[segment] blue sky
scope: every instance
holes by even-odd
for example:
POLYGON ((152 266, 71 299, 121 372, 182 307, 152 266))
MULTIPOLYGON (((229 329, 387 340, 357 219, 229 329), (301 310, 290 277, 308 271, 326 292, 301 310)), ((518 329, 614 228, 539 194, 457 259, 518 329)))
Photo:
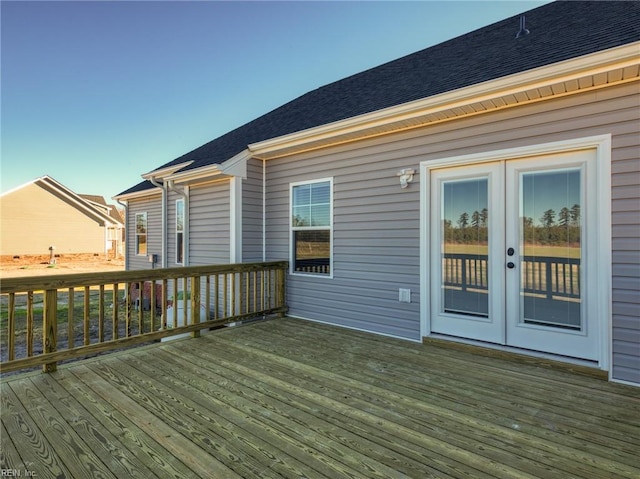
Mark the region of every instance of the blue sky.
POLYGON ((140 2, 52 1, 1 1, 1 136, 0 191, 4 192, 46 174, 77 192, 111 197, 142 180, 139 176, 315 88, 547 3, 546 1, 274 2, 144 1, 140 2))

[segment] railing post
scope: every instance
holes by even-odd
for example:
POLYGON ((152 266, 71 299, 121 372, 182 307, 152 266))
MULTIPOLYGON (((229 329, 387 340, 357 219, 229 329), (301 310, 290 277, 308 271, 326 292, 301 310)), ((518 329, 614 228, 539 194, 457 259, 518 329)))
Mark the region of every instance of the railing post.
MULTIPOLYGON (((43 354, 55 352, 57 349, 57 292, 56 288, 51 290, 46 290, 44 300, 44 319, 43 324, 44 334, 43 338, 44 342, 43 354)), ((49 373, 57 371, 57 362, 43 363, 43 372, 49 373)))
MULTIPOLYGON (((197 324, 201 322, 200 315, 200 304, 201 300, 200 295, 200 276, 194 276, 191 280, 191 301, 190 305, 191 309, 191 318, 192 324, 197 324)), ((200 330, 191 332, 191 338, 196 338, 200 337, 200 330)))
MULTIPOLYGON (((285 307, 286 295, 285 288, 286 282, 286 278, 285 269, 281 268, 277 270, 277 303, 278 301, 277 307, 285 307)), ((285 317, 285 313, 283 310, 279 315, 279 317, 285 317)))

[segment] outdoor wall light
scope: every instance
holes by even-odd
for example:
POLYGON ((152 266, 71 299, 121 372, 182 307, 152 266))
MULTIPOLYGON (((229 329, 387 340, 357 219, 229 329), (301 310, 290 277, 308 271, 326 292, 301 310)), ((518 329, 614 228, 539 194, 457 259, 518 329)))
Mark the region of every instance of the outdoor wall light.
POLYGON ((408 184, 412 182, 415 171, 414 169, 409 168, 407 169, 402 169, 397 175, 400 179, 400 185, 403 189, 408 187, 408 184))

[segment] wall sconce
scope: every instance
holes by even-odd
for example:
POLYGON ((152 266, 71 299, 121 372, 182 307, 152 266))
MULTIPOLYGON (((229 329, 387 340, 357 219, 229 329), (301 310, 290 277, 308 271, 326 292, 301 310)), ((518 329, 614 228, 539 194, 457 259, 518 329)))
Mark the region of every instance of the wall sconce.
POLYGON ((415 171, 414 169, 409 168, 407 169, 402 169, 397 175, 400 179, 400 185, 403 189, 408 187, 408 184, 412 182, 415 171))

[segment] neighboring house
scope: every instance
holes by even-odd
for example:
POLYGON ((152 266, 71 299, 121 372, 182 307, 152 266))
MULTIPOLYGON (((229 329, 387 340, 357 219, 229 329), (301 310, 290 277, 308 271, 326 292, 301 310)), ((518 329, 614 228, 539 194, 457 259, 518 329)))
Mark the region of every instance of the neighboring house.
POLYGON ((79 196, 86 200, 88 202, 95 208, 106 214, 114 220, 114 226, 109 231, 107 247, 109 252, 117 256, 124 256, 125 251, 124 250, 125 236, 124 225, 125 219, 123 216, 121 211, 114 205, 107 204, 104 197, 96 195, 79 194, 79 196))
POLYGON ((51 246, 54 254, 60 255, 71 254, 100 254, 111 258, 123 253, 123 222, 115 207, 107 205, 103 197, 78 195, 49 176, 43 176, 5 193, 0 196, 0 256, 11 256, 49 255, 51 246))
POLYGON ((287 299, 290 315, 411 340, 438 337, 582 363, 608 371, 612 380, 640 384, 640 2, 557 2, 526 12, 524 29, 519 15, 314 90, 142 176, 146 180, 115 197, 127 203, 127 269, 151 268, 146 255, 154 254, 160 267, 289 259, 287 299))

